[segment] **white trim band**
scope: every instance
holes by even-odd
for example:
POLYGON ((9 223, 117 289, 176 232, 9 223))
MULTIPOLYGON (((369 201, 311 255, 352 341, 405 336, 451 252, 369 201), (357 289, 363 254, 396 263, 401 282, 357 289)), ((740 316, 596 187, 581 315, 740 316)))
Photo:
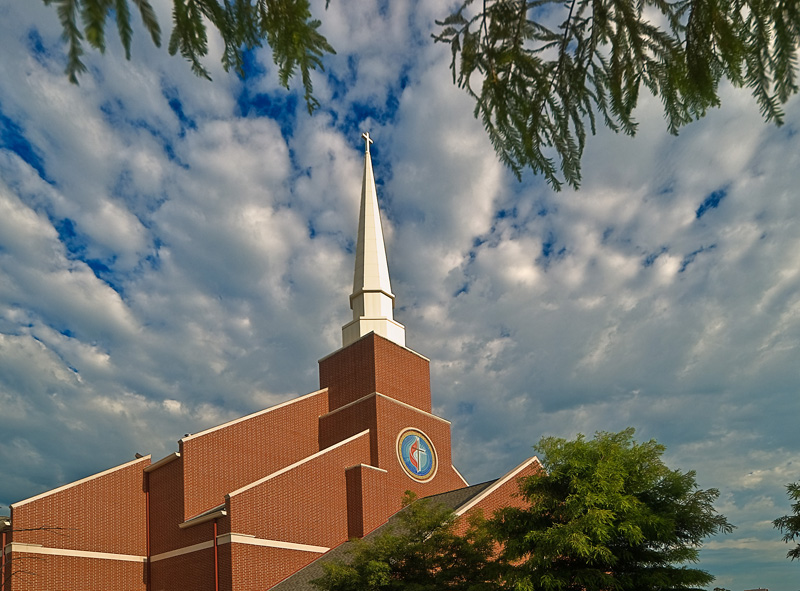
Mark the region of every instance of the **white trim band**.
POLYGON ((179 458, 181 454, 178 452, 173 452, 173 453, 150 465, 144 468, 144 472, 148 473, 153 471, 179 458))
MULTIPOLYGON (((404 345, 401 345, 392 341, 384 336, 375 333, 376 335, 397 345, 403 349, 409 352, 426 361, 430 362, 430 359, 416 351, 404 345)), ((318 360, 318 363, 323 361, 337 354, 341 351, 345 349, 351 345, 343 345, 342 347, 318 360)), ((363 339, 373 333, 375 331, 371 331, 365 334, 358 338, 356 342, 363 339)))
POLYGON ((148 557, 144 556, 119 554, 91 551, 44 547, 36 544, 29 544, 17 542, 12 542, 6 546, 6 554, 14 552, 18 552, 47 555, 86 558, 123 561, 132 562, 146 562, 148 557))
POLYGON ((427 416, 448 425, 452 425, 450 421, 401 401, 390 397, 379 392, 373 392, 347 404, 346 404, 320 416, 320 419, 325 418, 370 398, 373 397, 381 398, 427 416))
POLYGON ((466 480, 456 468, 455 466, 451 464, 451 467, 458 477, 464 482, 465 486, 470 486, 468 482, 466 480))
POLYGON ((326 547, 282 541, 263 539, 245 534, 230 533, 218 536, 218 544, 235 543, 258 546, 311 552, 320 554, 328 552, 330 548, 326 547))
POLYGON ((209 540, 204 542, 166 552, 151 556, 150 561, 154 562, 202 550, 212 548, 214 545, 213 540, 209 540))
POLYGON ((183 529, 204 523, 226 516, 228 512, 224 509, 220 509, 215 511, 197 516, 179 524, 179 528, 183 529))
POLYGON ((369 434, 369 429, 365 430, 320 451, 297 462, 279 470, 267 476, 242 487, 225 495, 228 499, 257 486, 258 486, 269 480, 294 469, 303 464, 311 461, 317 458, 351 442, 361 437, 369 434))
POLYGON ((84 483, 111 473, 128 467, 141 462, 150 461, 151 456, 147 455, 129 462, 113 467, 101 472, 91 475, 87 477, 61 486, 42 493, 38 495, 19 501, 10 505, 11 509, 14 509, 30 502, 62 491, 84 483))
POLYGON ((249 420, 310 398, 318 395, 327 390, 327 388, 322 389, 294 398, 254 413, 233 420, 197 433, 188 435, 180 439, 182 443, 208 434, 224 428, 229 427, 235 424, 249 420))
POLYGON ((535 455, 523 462, 511 471, 501 478, 473 499, 455 511, 455 515, 460 516, 468 511, 482 501, 528 466, 534 463, 541 464, 535 455))
MULTIPOLYGON (((248 534, 228 533, 230 534, 221 534, 217 537, 218 545, 233 543, 258 546, 309 552, 320 554, 328 552, 330 548, 326 547, 282 541, 257 538, 248 534)), ((151 557, 150 561, 155 562, 198 551, 213 548, 213 540, 200 543, 155 555, 151 557)))
POLYGON ((388 473, 388 470, 376 467, 368 464, 361 463, 357 464, 345 468, 345 471, 349 471, 349 470, 361 467, 361 468, 365 468, 373 470, 384 473, 388 473))

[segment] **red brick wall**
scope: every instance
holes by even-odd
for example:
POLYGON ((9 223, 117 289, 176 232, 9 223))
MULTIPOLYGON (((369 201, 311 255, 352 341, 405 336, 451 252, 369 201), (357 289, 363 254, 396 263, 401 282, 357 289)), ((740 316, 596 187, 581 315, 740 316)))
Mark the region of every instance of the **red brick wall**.
POLYGON ((234 591, 233 584, 233 562, 232 558, 233 544, 224 544, 219 546, 218 547, 218 554, 220 591, 234 591))
MULTIPOLYGON (((14 536, 14 542, 36 544, 49 548, 142 556, 146 554, 146 519, 143 468, 150 463, 147 457, 102 475, 12 508, 13 527, 18 530, 41 527, 64 528, 60 530, 17 531, 14 536)), ((13 570, 23 571, 10 578, 8 591, 104 591, 111 589, 123 591, 145 591, 146 564, 142 562, 18 552, 14 552, 7 557, 12 559, 13 570)))
POLYGON ((238 591, 262 591, 269 588, 321 556, 321 554, 303 551, 249 545, 245 544, 229 544, 222 547, 230 547, 234 566, 232 574, 233 590, 238 591))
POLYGON ((328 411, 327 393, 322 391, 222 428, 182 440, 181 445, 185 485, 184 520, 192 517, 224 502, 225 495, 318 451, 318 417, 328 411))
POLYGON ((387 473, 383 470, 363 465, 349 467, 346 472, 347 490, 348 538, 361 537, 384 523, 390 515, 389 503, 387 502, 386 479, 387 473))
POLYGON ((467 520, 469 515, 476 511, 481 511, 488 519, 499 509, 505 507, 523 507, 528 506, 527 501, 519 495, 520 480, 538 472, 542 469, 540 463, 536 460, 526 466, 517 474, 499 486, 462 516, 456 527, 457 533, 463 534, 468 526, 467 520))
POLYGON ((427 412, 432 412, 430 382, 430 364, 428 360, 386 339, 375 336, 376 391, 427 412))
POLYGON ((358 433, 367 429, 371 431, 370 461, 366 463, 377 466, 378 458, 377 440, 375 436, 377 427, 376 401, 378 396, 374 395, 363 399, 356 403, 320 417, 319 422, 319 448, 324 449, 358 433))
MULTIPOLYGON (((213 522, 209 521, 189 528, 181 529, 178 525, 183 522, 183 456, 148 473, 150 492, 150 532, 151 556, 188 547, 200 543, 213 541, 213 522)), ((151 582, 153 591, 192 589, 213 589, 213 550, 205 549, 162 560, 151 561, 151 582), (201 580, 212 586, 205 587, 196 582, 201 580), (212 575, 208 579, 209 568, 212 575)), ((227 524, 227 517, 219 520, 221 530, 227 524)))
POLYGON ((389 515, 400 509, 404 492, 409 489, 421 497, 464 487, 464 482, 452 468, 450 424, 429 414, 415 410, 384 396, 375 395, 324 416, 320 420, 320 446, 325 447, 363 429, 370 429, 370 465, 387 470, 385 489, 386 504, 381 506, 380 512, 389 515), (437 453, 438 467, 436 475, 430 481, 418 482, 409 477, 403 470, 397 457, 396 446, 398 434, 405 428, 421 429, 431 440, 437 453))
POLYGON ((211 522, 184 529, 178 527, 184 521, 183 456, 148 473, 150 494, 150 548, 151 556, 178 549, 212 539, 213 535, 213 526, 211 522))
POLYGON ((14 541, 59 548, 145 556, 146 552, 144 476, 142 470, 149 462, 149 458, 143 458, 100 476, 29 502, 12 506, 12 523, 15 530, 14 541), (43 526, 64 528, 56 531, 18 531, 43 526))
POLYGON ((380 336, 370 333, 354 343, 319 361, 320 379, 320 388, 328 388, 331 411, 377 391, 427 412, 431 411, 430 373, 428 360, 380 336))
POLYGON ((14 570, 22 570, 28 573, 18 573, 9 580, 8 591, 145 591, 145 563, 98 559, 19 553, 14 552, 14 570))
MULTIPOLYGON (((152 575, 152 591, 214 591, 215 587, 214 572, 214 547, 158 561, 151 563, 152 575)), ((105 591, 115 591, 115 587, 111 587, 105 591)))
POLYGON ((345 467, 369 462, 369 434, 364 434, 251 488, 229 497, 231 532, 254 535, 258 538, 319 546, 333 547, 347 539, 347 499, 345 467))
POLYGON ((392 513, 401 508, 403 493, 407 490, 413 491, 419 498, 464 487, 464 483, 452 467, 450 424, 431 415, 415 411, 390 399, 379 397, 376 402, 377 420, 378 459, 377 466, 387 470, 387 490, 392 513), (435 449, 438 463, 436 475, 428 481, 417 482, 405 473, 397 456, 396 448, 398 435, 406 428, 418 429, 427 435, 435 449))

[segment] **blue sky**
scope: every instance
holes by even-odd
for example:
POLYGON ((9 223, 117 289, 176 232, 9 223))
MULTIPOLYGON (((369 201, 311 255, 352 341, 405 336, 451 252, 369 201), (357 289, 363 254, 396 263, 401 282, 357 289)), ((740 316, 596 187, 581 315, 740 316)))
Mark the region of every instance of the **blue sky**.
MULTIPOLYGON (((697 470, 700 486, 720 489, 718 507, 739 529, 707 542, 700 565, 719 577, 714 584, 737 591, 759 587, 795 591, 799 572, 770 522, 789 510, 784 484, 800 479, 800 198, 800 104, 790 102, 784 128, 765 125, 747 92, 723 88, 723 107, 674 137, 667 134, 658 100, 645 96, 637 112, 641 130, 634 140, 602 130, 587 143, 582 190, 554 194, 541 179, 526 175, 521 183, 499 164, 466 96, 451 84, 448 48, 429 41, 434 20, 446 14, 447 2, 381 2, 335 0, 327 11, 317 2, 324 32, 338 52, 313 80, 323 109, 309 118, 300 95, 280 88, 267 50, 250 55, 252 76, 244 82, 218 68, 219 41, 211 42, 211 83, 195 78, 185 63, 153 47, 139 28, 134 34, 133 61, 126 63, 114 36, 104 57, 88 55, 89 72, 77 87, 67 83, 56 12, 35 1, 13 0, 0 7, 0 400, 0 513, 10 503, 131 459, 136 451, 164 457, 182 436, 317 389, 317 360, 340 346, 340 329, 348 320, 364 129, 371 133, 398 318, 407 328, 408 345, 431 359, 435 412, 453 422, 454 463, 471 483, 493 478, 521 462, 539 438, 636 427, 638 438, 664 442, 670 467, 697 470)), ((157 3, 162 24, 171 22, 165 3, 157 3)))

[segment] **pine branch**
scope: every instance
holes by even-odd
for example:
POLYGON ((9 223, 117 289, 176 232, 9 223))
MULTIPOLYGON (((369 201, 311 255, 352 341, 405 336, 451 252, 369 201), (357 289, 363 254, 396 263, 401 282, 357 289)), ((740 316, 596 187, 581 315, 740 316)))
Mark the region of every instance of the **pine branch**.
POLYGON ((83 37, 77 23, 77 13, 79 9, 80 0, 44 0, 46 5, 55 4, 59 20, 62 26, 62 40, 68 44, 67 63, 65 71, 71 83, 78 84, 77 78, 79 74, 85 73, 87 69, 80 57, 84 54, 81 44, 83 37))
MULTIPOLYGON (((202 63, 209 50, 207 24, 218 30, 225 46, 220 60, 226 72, 232 69, 245 76, 243 52, 261 46, 265 41, 272 49, 280 83, 288 89, 290 80, 299 73, 308 110, 312 113, 319 105, 313 93, 312 70, 322 70, 324 55, 336 52, 319 30, 321 22, 312 17, 308 0, 172 0, 172 28, 167 47, 170 56, 179 54, 190 63, 192 71, 198 76, 210 79, 209 69, 202 63)), ((105 28, 109 14, 115 19, 126 58, 130 60, 133 29, 130 20, 129 0, 42 0, 45 4, 55 6, 63 31, 62 37, 68 46, 66 72, 71 82, 77 84, 79 75, 88 71, 81 59, 84 54, 82 43, 84 37, 91 47, 103 53, 106 46, 105 28), (76 22, 79 12, 83 27, 76 22)), ((161 45, 161 29, 150 0, 131 0, 138 10, 145 28, 156 47, 161 45)))
POLYGON ((161 44, 161 30, 154 11, 149 1, 147 0, 132 0, 139 10, 144 28, 150 33, 152 42, 159 48, 161 44))
POLYGON ((610 130, 635 135, 638 126, 633 116, 643 87, 661 99, 668 131, 675 134, 684 126, 720 104, 718 85, 725 78, 737 86, 748 85, 766 120, 780 124, 783 120, 782 104, 799 91, 797 79, 797 51, 800 44, 800 4, 795 0, 537 0, 526 3, 525 22, 521 22, 517 0, 483 0, 481 12, 466 18, 467 0, 438 24, 441 28, 433 40, 451 45, 453 81, 475 100, 475 116, 480 118, 500 159, 519 178, 525 168, 542 175, 556 190, 562 185, 552 161, 542 152, 553 150, 565 182, 576 189, 580 181, 580 161, 585 143, 585 121, 595 134, 597 112, 610 130), (557 35, 538 21, 555 5, 560 5, 566 16, 557 35), (473 73, 484 77, 480 92, 470 84, 473 73), (543 72, 550 72, 551 82, 543 88, 540 78, 543 72), (658 11, 662 20, 645 14, 645 8, 658 11), (558 40, 556 59, 546 53, 555 49, 554 39, 558 40), (519 33, 524 31, 524 44, 520 44, 519 33))
POLYGON ((125 52, 125 56, 127 60, 130 60, 131 55, 130 46, 131 48, 132 30, 130 19, 130 13, 127 0, 115 0, 115 6, 119 36, 125 52))

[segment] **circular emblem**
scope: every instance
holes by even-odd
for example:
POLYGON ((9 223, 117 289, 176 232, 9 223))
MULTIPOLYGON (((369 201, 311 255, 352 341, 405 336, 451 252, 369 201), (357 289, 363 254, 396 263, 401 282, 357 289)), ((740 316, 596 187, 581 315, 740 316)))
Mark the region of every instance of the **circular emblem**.
POLYGON ((435 450, 427 435, 416 429, 406 429, 399 434, 397 441, 397 453, 400 463, 408 475, 415 480, 422 482, 429 480, 435 475, 437 467, 437 459, 435 450))

